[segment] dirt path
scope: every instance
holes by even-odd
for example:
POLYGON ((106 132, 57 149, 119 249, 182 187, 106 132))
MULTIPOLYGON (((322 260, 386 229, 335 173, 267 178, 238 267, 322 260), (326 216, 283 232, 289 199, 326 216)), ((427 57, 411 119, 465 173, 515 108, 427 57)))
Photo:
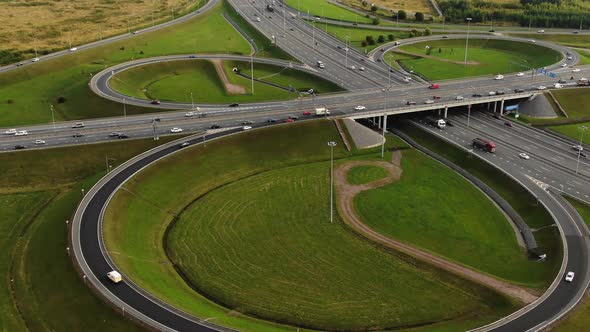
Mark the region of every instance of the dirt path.
POLYGON ((221 80, 227 93, 232 94, 246 94, 246 88, 240 85, 234 84, 230 82, 225 71, 223 67, 222 60, 218 59, 209 60, 213 63, 218 76, 221 80))
MULTIPOLYGON (((439 57, 414 53, 413 52, 403 51, 399 49, 394 49, 393 52, 412 56, 422 58, 426 58, 444 62, 445 62, 462 65, 466 63, 462 61, 457 61, 439 57)), ((467 61, 467 63, 465 64, 472 65, 480 65, 480 63, 476 61, 467 61)))
POLYGON ((392 162, 380 161, 353 161, 337 166, 334 171, 334 179, 337 192, 337 208, 344 221, 356 231, 366 237, 390 248, 404 253, 452 273, 488 286, 500 292, 516 299, 526 304, 533 302, 538 297, 526 289, 497 279, 448 260, 381 234, 375 231, 363 223, 354 206, 354 197, 361 192, 377 188, 399 180, 403 172, 400 165, 402 155, 400 151, 393 151, 392 162), (381 166, 388 172, 388 177, 372 182, 359 185, 352 185, 347 182, 347 173, 353 167, 362 165, 381 166))

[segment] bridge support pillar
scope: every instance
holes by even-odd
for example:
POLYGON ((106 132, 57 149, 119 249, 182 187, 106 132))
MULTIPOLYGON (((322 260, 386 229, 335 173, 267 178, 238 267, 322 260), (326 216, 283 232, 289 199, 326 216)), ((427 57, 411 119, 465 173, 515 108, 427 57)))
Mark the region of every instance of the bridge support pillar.
POLYGON ((504 103, 504 99, 502 99, 500 105, 500 115, 503 115, 504 103))
POLYGON ((441 114, 441 109, 438 109, 437 112, 438 112, 438 116, 442 115, 441 114))
POLYGON ((493 112, 496 113, 497 109, 497 101, 494 101, 494 105, 493 112))
POLYGON ((487 110, 490 110, 490 102, 488 102, 487 106, 487 110))
POLYGON ((445 106, 444 111, 444 117, 446 120, 448 111, 448 106, 445 106))
POLYGON ((381 117, 376 118, 379 120, 377 120, 378 122, 377 127, 380 128, 381 128, 381 117))

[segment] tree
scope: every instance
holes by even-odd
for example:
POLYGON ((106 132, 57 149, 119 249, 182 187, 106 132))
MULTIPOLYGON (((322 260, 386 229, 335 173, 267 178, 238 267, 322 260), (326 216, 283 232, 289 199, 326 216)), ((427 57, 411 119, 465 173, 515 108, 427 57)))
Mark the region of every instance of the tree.
POLYGON ((373 18, 372 23, 374 25, 378 25, 380 23, 380 19, 376 17, 377 18, 373 18))
POLYGON ((388 40, 390 41, 394 41, 395 40, 395 36, 393 34, 389 34, 388 36, 388 40))
POLYGON ((367 41, 362 41, 361 44, 362 47, 366 47, 367 45, 367 41))
POLYGON ((424 20, 424 14, 421 12, 416 12, 415 15, 415 20, 419 22, 423 22, 424 20))
POLYGON ((442 50, 440 47, 438 50, 439 55, 441 52, 442 54, 442 50))
POLYGON ((432 32, 430 28, 428 27, 426 27, 423 34, 425 36, 431 36, 432 34, 432 32))
POLYGON ((377 7, 376 5, 372 5, 370 9, 372 12, 376 12, 378 8, 377 7))
POLYGON ((365 0, 362 1, 362 6, 365 7, 368 5, 368 2, 365 0))
POLYGON ((379 35, 377 41, 379 43, 383 43, 385 41, 385 37, 383 35, 379 35))
POLYGON ((407 17, 407 13, 403 10, 399 10, 397 13, 398 18, 402 20, 405 20, 407 17))

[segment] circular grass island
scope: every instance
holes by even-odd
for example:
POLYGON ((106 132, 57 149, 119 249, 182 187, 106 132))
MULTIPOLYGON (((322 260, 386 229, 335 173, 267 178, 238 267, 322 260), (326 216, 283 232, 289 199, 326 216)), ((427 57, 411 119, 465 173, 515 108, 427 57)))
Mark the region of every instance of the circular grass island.
MULTIPOLYGON (((116 193, 106 209, 103 227, 106 247, 118 269, 142 288, 166 302, 191 314, 215 323, 245 331, 292 331, 296 328, 333 331, 398 330, 426 331, 434 329, 467 330, 499 319, 518 308, 518 303, 494 291, 377 244, 354 231, 336 214, 333 224, 329 220, 330 150, 319 142, 338 141, 334 153, 336 167, 360 160, 380 160, 380 148, 350 153, 346 151, 333 122, 322 120, 260 129, 187 148, 148 167, 132 178, 116 193)), ((423 232, 427 242, 442 242, 451 237, 462 255, 441 246, 429 248, 429 243, 417 241, 406 234, 400 239, 490 274, 528 284, 537 282, 543 267, 526 259, 506 218, 478 189, 458 175, 416 151, 410 149, 400 152, 403 172, 400 180, 366 192, 355 201, 362 214, 378 229, 374 215, 364 213, 370 204, 390 204, 411 198, 413 185, 419 193, 396 218, 408 228, 436 227, 437 232, 423 232), (420 222, 412 224, 411 208, 437 212, 420 215, 420 222), (517 266, 528 274, 504 273, 498 266, 517 266), (417 171, 439 184, 429 191, 417 171), (461 203, 472 207, 459 218, 452 218, 461 203), (502 255, 492 255, 500 247, 502 255), (485 265, 477 261, 486 256, 485 265), (367 200, 373 193, 378 197, 367 200)), ((358 183, 373 182, 384 177, 381 168, 363 167, 350 170, 352 181, 358 183)), ((405 143, 391 138, 387 149, 405 147, 405 143)), ((394 219, 380 218, 384 223, 399 223, 394 219)), ((392 151, 385 155, 392 161, 392 151)))
POLYGON ((429 80, 440 80, 460 78, 475 76, 504 74, 514 72, 525 72, 533 69, 545 67, 560 61, 563 55, 553 49, 530 42, 526 42, 496 39, 469 39, 467 58, 468 63, 464 64, 466 40, 451 38, 447 39, 433 40, 403 45, 385 54, 385 62, 390 63, 396 62, 406 70, 411 71, 429 80))
POLYGON ((291 99, 306 95, 311 88, 317 93, 344 91, 339 86, 312 74, 292 68, 259 63, 254 63, 254 95, 252 92, 250 63, 236 60, 221 60, 191 59, 152 63, 134 67, 118 73, 109 80, 109 84, 112 89, 122 94, 132 97, 153 100, 202 103, 218 103, 251 102, 291 99), (240 69, 236 74, 234 68, 240 69))

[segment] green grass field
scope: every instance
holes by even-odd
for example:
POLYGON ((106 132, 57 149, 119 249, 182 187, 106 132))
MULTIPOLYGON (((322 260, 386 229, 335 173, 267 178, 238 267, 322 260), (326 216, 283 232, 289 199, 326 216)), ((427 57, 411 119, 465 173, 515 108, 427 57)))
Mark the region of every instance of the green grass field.
POLYGON ((398 126, 415 140, 424 146, 462 167, 483 181, 509 202, 531 228, 543 228, 534 233, 539 249, 547 253, 547 260, 538 264, 541 266, 535 270, 538 275, 529 277, 539 281, 544 281, 543 285, 537 284, 536 287, 548 286, 552 281, 561 265, 562 251, 561 239, 558 230, 554 227, 543 227, 555 223, 548 212, 523 188, 500 171, 477 158, 471 157, 468 153, 433 136, 413 126, 400 123, 398 126))
POLYGON ((540 288, 546 284, 545 266, 528 260, 523 248, 518 245, 515 232, 507 219, 498 209, 494 209, 490 200, 466 180, 454 172, 417 151, 404 151, 402 161, 403 173, 400 181, 362 193, 355 198, 355 206, 366 223, 381 233, 446 257, 475 269, 513 282, 540 288))
MULTIPOLYGON (((106 330, 121 331, 140 331, 137 327, 113 311, 91 292, 74 269, 70 257, 66 254, 67 240, 66 220, 70 219, 81 198, 81 189, 89 189, 104 173, 104 152, 117 159, 111 161, 114 166, 135 155, 156 145, 150 140, 132 140, 132 141, 61 148, 0 154, 2 171, 0 175, 0 246, 4 257, 0 261, 0 270, 6 281, 0 288, 0 331, 102 331, 106 330)), ((159 144, 168 141, 170 137, 163 137, 159 144)))
POLYGON ((556 99, 566 111, 568 115, 568 118, 577 119, 586 117, 590 117, 590 110, 588 106, 590 102, 590 88, 577 88, 575 89, 561 89, 553 91, 552 92, 556 99))
POLYGON ((338 20, 361 23, 371 23, 372 20, 356 13, 331 3, 326 0, 321 0, 317 1, 313 0, 286 0, 286 4, 301 12, 301 17, 306 16, 308 11, 310 15, 324 17, 338 20))
POLYGON ((424 42, 403 46, 398 49, 417 55, 412 59, 404 59, 400 60, 403 66, 431 80, 440 80, 474 76, 499 74, 524 70, 522 65, 534 68, 540 68, 556 62, 560 59, 560 55, 553 50, 531 43, 522 43, 502 40, 470 39, 467 62, 476 61, 476 63, 463 65, 465 46, 465 39, 449 39, 424 42), (426 46, 430 46, 430 54, 426 50, 426 46), (421 57, 427 55, 431 58, 421 57))
POLYGON ((484 318, 489 309, 482 305, 485 300, 502 307, 510 305, 478 288, 463 287, 453 278, 392 255, 350 232, 340 220, 329 224, 329 161, 273 170, 237 181, 210 192, 188 207, 180 216, 168 236, 170 257, 195 287, 217 301, 244 314, 321 330, 364 330, 376 327, 387 329, 418 326, 430 322, 462 320, 479 311, 484 318))
MULTIPOLYGON (((339 143, 335 149, 335 157, 339 159, 350 155, 344 149, 333 124, 326 121, 308 123, 299 123, 284 127, 253 131, 248 134, 207 143, 206 147, 196 146, 159 162, 157 167, 148 168, 127 183, 124 190, 118 192, 106 210, 104 227, 107 246, 120 269, 146 290, 168 302, 201 317, 214 317, 217 323, 252 331, 275 331, 289 329, 284 326, 271 324, 244 316, 235 315, 235 311, 213 303, 189 287, 170 264, 160 264, 168 259, 166 249, 160 245, 170 222, 177 219, 180 212, 197 197, 207 194, 212 190, 216 193, 232 187, 237 180, 249 181, 251 177, 264 176, 265 172, 277 172, 277 187, 282 177, 286 181, 292 178, 279 171, 287 167, 325 161, 330 157, 325 141, 335 140, 339 143), (161 195, 161 188, 172 188, 175 194, 161 195), (280 134, 281 140, 270 138, 280 134), (192 174, 188 178, 182 174, 192 174)), ((472 327, 489 319, 473 313, 438 327, 443 331, 451 326, 472 327)), ((281 211, 293 211, 292 219, 300 213, 299 205, 292 204, 281 211)), ((330 241, 349 238, 341 228, 330 241)), ((275 190, 271 186, 256 195, 265 195, 275 190)), ((352 245, 374 252, 361 242, 352 245)), ((268 212, 262 209, 261 213, 279 213, 269 206, 268 212)), ((296 186, 301 188, 309 182, 304 180, 296 186)), ((304 220, 302 227, 307 225, 313 220, 304 220)), ((245 197, 237 195, 235 203, 245 197)), ((380 284, 374 287, 394 287, 380 284)), ((317 191, 324 192, 325 188, 318 187, 317 191)), ((317 213, 317 218, 321 218, 322 213, 317 213)), ((333 295, 335 291, 331 290, 328 294, 333 295)), ((228 207, 225 211, 235 211, 228 207)), ((439 313, 445 310, 439 308, 439 313)))
MULTIPOLYGON (((250 75, 250 64, 245 62, 225 61, 223 66, 226 73, 231 82, 245 88, 246 94, 231 94, 225 91, 223 84, 216 71, 213 63, 205 60, 186 60, 151 64, 130 69, 120 73, 111 79, 111 86, 117 91, 127 95, 139 98, 191 102, 191 93, 195 103, 216 103, 247 102, 288 99, 297 97, 296 93, 285 90, 256 81, 254 85, 255 89, 255 95, 251 90, 251 81, 232 72, 232 68, 236 67, 241 69, 244 74, 250 75)), ((281 85, 287 88, 291 85, 301 91, 306 91, 312 88, 319 93, 341 91, 337 85, 316 76, 292 69, 263 64, 255 64, 254 69, 255 77, 270 82, 281 85)))
MULTIPOLYGON (((578 305, 567 315, 561 320, 557 322, 551 331, 560 332, 583 332, 587 330, 590 323, 590 317, 588 313, 590 310, 590 298, 587 293, 578 305)), ((586 224, 590 226, 590 206, 568 197, 566 198, 575 208, 582 217, 586 223, 586 224)))
POLYGON ((574 140, 579 141, 581 137, 584 144, 590 144, 590 132, 587 130, 584 131, 584 135, 582 135, 582 131, 581 127, 585 126, 586 128, 590 128, 590 122, 582 122, 580 123, 561 125, 550 126, 546 127, 552 130, 562 134, 568 136, 574 140))
POLYGON ((389 42, 388 37, 390 34, 394 35, 396 40, 399 39, 408 37, 408 31, 392 31, 375 29, 350 28, 341 26, 333 25, 316 24, 316 28, 327 32, 331 35, 339 39, 344 43, 347 40, 345 36, 349 36, 350 45, 355 48, 364 52, 368 52, 378 47, 384 43, 378 43, 375 45, 369 45, 363 48, 361 44, 365 39, 369 35, 374 37, 376 42, 380 34, 385 37, 385 42, 389 42))
MULTIPOLYGON (((120 104, 108 101, 95 95, 89 90, 87 85, 92 74, 114 64, 140 58, 169 54, 178 54, 199 52, 204 53, 226 53, 249 54, 250 47, 246 40, 221 16, 222 7, 220 5, 208 13, 172 27, 134 36, 133 38, 84 51, 78 51, 69 55, 23 67, 11 72, 0 74, 0 126, 12 126, 22 124, 47 123, 51 122, 50 104, 54 104, 56 121, 122 115, 122 109, 120 104), (66 101, 62 103, 57 103, 58 97, 64 97, 66 101)), ((156 110, 128 106, 127 114, 152 112, 156 110)))
POLYGON ((381 167, 375 166, 364 165, 362 166, 356 166, 350 169, 347 175, 347 179, 348 183, 357 185, 362 184, 368 183, 379 180, 388 176, 387 171, 381 167))

